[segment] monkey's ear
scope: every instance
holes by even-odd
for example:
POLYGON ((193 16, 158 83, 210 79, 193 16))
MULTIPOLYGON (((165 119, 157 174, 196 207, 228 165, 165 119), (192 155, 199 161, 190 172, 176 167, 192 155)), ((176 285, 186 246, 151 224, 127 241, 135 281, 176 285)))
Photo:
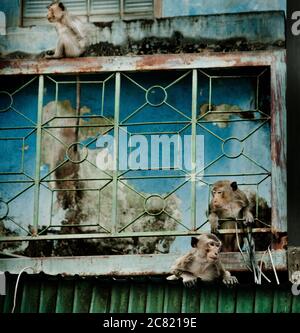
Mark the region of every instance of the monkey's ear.
POLYGON ((61 2, 59 2, 58 5, 61 9, 63 12, 65 9, 65 7, 63 3, 61 2))
POLYGON ((233 191, 236 191, 238 188, 237 181, 236 183, 235 181, 230 184, 230 185, 233 191))
POLYGON ((197 247, 198 241, 199 240, 195 237, 192 237, 191 240, 191 246, 193 247, 197 247))

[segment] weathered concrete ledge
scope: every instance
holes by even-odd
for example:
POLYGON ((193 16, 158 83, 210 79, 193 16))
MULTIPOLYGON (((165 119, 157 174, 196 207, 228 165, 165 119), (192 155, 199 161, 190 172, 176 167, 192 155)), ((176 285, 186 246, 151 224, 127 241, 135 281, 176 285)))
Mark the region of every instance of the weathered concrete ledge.
MULTIPOLYGON (((285 19, 284 12, 253 12, 248 13, 213 15, 165 18, 153 20, 116 21, 96 24, 93 39, 94 43, 87 52, 86 56, 108 56, 134 54, 138 55, 159 53, 189 53, 200 52, 207 49, 218 52, 235 51, 249 51, 285 47, 285 19)), ((0 52, 2 57, 15 52, 26 53, 13 56, 19 58, 26 58, 33 54, 38 54, 55 47, 57 37, 53 26, 49 25, 24 28, 9 28, 7 36, 0 36, 0 52)))
POLYGON ((37 61, 30 59, 0 59, 0 75, 41 74, 46 74, 83 73, 111 72, 120 71, 124 71, 178 69, 208 68, 226 67, 261 66, 273 66, 277 63, 281 66, 285 66, 286 50, 274 50, 272 51, 222 53, 188 54, 169 54, 134 56, 99 57, 52 59, 41 59, 37 61))
MULTIPOLYGON (((61 274, 63 275, 100 276, 120 276, 157 275, 168 274, 171 266, 178 257, 178 254, 168 255, 156 254, 154 255, 116 255, 112 256, 56 257, 26 258, 0 259, 0 271, 7 272, 14 274, 18 274, 24 267, 31 267, 26 271, 30 274, 36 274, 42 272, 51 275, 61 274)), ((242 256, 239 252, 232 252, 230 253, 221 253, 221 259, 226 269, 233 271, 248 271, 242 256)), ((272 260, 277 270, 282 271, 286 270, 286 252, 283 250, 272 251, 272 260)), ((264 270, 272 270, 272 265, 270 257, 262 252, 256 252, 257 261, 263 260, 263 264, 264 270)))

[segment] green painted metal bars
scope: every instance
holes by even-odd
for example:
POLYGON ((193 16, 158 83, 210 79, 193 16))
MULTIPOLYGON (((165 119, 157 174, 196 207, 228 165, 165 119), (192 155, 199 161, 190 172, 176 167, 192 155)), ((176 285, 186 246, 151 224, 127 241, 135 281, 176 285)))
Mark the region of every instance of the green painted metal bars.
POLYGON ((197 122, 197 95, 198 71, 193 69, 192 86, 192 134, 191 138, 192 142, 191 155, 191 163, 192 169, 191 180, 192 184, 191 195, 192 200, 191 205, 191 220, 192 230, 196 230, 197 226, 196 225, 196 170, 197 161, 196 152, 196 142, 197 128, 196 130, 197 122))
POLYGON ((118 216, 117 207, 118 185, 118 178, 119 162, 118 164, 119 158, 119 123, 120 101, 120 89, 121 85, 120 78, 120 73, 116 73, 115 92, 115 112, 114 117, 115 115, 114 124, 114 154, 113 159, 114 157, 113 186, 113 202, 112 206, 113 210, 112 214, 112 231, 117 234, 117 222, 118 216))
MULTIPOLYGON (((190 118, 174 107, 162 100, 176 112, 184 116, 188 120, 183 122, 170 121, 170 124, 182 123, 187 125, 181 131, 186 127, 191 126, 192 135, 191 136, 192 143, 191 156, 191 163, 193 170, 190 174, 171 176, 144 176, 140 178, 147 179, 180 177, 188 179, 178 186, 170 193, 162 199, 164 200, 189 181, 191 182, 191 226, 189 229, 178 220, 171 216, 178 225, 182 225, 186 230, 185 232, 168 231, 144 232, 125 232, 126 228, 137 221, 145 212, 119 230, 117 224, 118 217, 117 206, 118 185, 121 180, 130 179, 140 179, 137 177, 126 176, 127 171, 119 175, 118 166, 119 144, 119 134, 120 126, 134 124, 125 122, 139 111, 145 104, 137 109, 120 122, 119 117, 120 105, 121 75, 118 71, 115 75, 115 107, 114 122, 102 125, 108 127, 108 133, 113 125, 114 131, 114 171, 112 177, 107 173, 108 179, 106 186, 112 181, 113 186, 111 231, 106 230, 106 233, 89 233, 74 235, 49 235, 45 236, 37 235, 37 230, 39 223, 39 200, 40 186, 50 181, 45 178, 67 162, 65 160, 49 173, 41 178, 40 175, 41 153, 41 144, 42 130, 53 136, 47 129, 52 128, 71 128, 75 126, 49 126, 47 125, 51 119, 42 124, 43 95, 44 85, 44 76, 40 74, 39 79, 38 108, 36 130, 36 163, 34 185, 35 189, 34 202, 34 217, 33 222, 34 228, 31 234, 34 238, 27 236, 0 237, 0 241, 32 240, 53 239, 67 239, 119 237, 141 236, 176 235, 190 235, 201 232, 196 225, 196 179, 206 168, 214 163, 224 155, 220 156, 214 161, 201 170, 196 172, 196 144, 197 126, 201 127, 224 143, 226 142, 214 133, 200 124, 208 121, 203 120, 204 114, 197 120, 197 112, 198 70, 194 69, 185 73, 165 88, 161 87, 165 93, 167 98, 167 89, 188 75, 192 74, 192 116, 190 118)), ((209 77, 209 107, 211 110, 213 79, 223 77, 209 75, 202 69, 201 73, 209 77)), ((265 115, 266 119, 262 123, 262 124, 244 137, 241 142, 246 140, 271 118, 265 115)), ((146 93, 146 103, 153 105, 147 98, 148 91, 125 74, 121 74, 136 85, 143 89, 146 93)), ((270 172, 249 156, 243 155, 265 171, 262 175, 269 176, 270 172)), ((58 101, 58 82, 49 77, 55 84, 55 101, 58 101)), ((104 89, 105 83, 114 76, 112 75, 103 81, 99 81, 102 85, 102 92, 104 89)), ((84 84, 97 81, 78 81, 74 81, 77 85, 84 84)), ((104 98, 102 94, 101 107, 101 113, 103 116, 104 98)), ((77 110, 80 106, 79 96, 77 96, 77 110)), ((137 125, 152 124, 148 122, 146 123, 133 123, 137 125)), ((59 83, 60 84, 74 83, 71 81, 67 81, 59 83)), ((47 229, 55 226, 51 222, 47 229)), ((77 122, 76 129, 82 126, 77 122)), ((214 174, 210 174, 205 177, 214 177, 214 174)), ((265 71, 258 75, 258 83, 259 78, 265 71)), ((235 120, 228 119, 228 123, 235 120)), ((151 89, 161 86, 152 86, 151 89)), ((222 230, 222 233, 231 232, 222 230)), ((155 107, 161 104, 153 104, 155 107)), ((98 178, 88 180, 100 180, 98 178)), ((138 192, 135 193, 142 195, 138 192)))
POLYGON ((35 178, 35 182, 34 205, 34 219, 33 223, 34 227, 33 234, 36 235, 38 231, 39 214, 40 188, 40 175, 41 153, 41 148, 42 126, 42 117, 43 105, 44 83, 44 79, 43 75, 40 75, 39 78, 38 104, 37 116, 36 139, 36 155, 35 178))

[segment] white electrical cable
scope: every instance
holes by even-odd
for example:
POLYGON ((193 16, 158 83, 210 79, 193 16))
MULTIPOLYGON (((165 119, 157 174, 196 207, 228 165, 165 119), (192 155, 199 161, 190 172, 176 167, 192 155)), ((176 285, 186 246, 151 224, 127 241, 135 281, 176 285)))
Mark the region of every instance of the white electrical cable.
POLYGON ((272 256, 272 254, 270 249, 270 245, 268 248, 268 251, 271 262, 273 270, 276 280, 277 284, 280 285, 280 284, 276 270, 276 268, 275 268, 272 256))
POLYGON ((264 257, 267 252, 267 249, 263 254, 261 258, 260 265, 258 268, 259 270, 259 284, 261 284, 261 276, 263 276, 270 284, 271 282, 270 278, 269 280, 268 278, 262 271, 262 266, 264 257))
MULTIPOLYGON (((239 251, 241 254, 244 261, 246 267, 247 267, 249 271, 253 272, 253 269, 248 265, 242 250, 240 246, 239 240, 238 237, 237 223, 235 223, 236 235, 237 244, 239 251)), ((271 282, 268 278, 262 271, 262 260, 261 262, 261 266, 260 268, 257 264, 257 268, 259 272, 259 276, 257 282, 256 282, 257 284, 261 284, 261 276, 263 276, 269 283, 271 282)), ((267 251, 267 249, 265 253, 264 252, 262 259, 267 251)), ((254 277, 255 279, 255 275, 254 273, 254 277)), ((249 255, 249 252, 248 253, 249 255)))
POLYGON ((247 242, 246 250, 248 255, 250 259, 251 267, 252 265, 252 270, 254 278, 254 281, 257 285, 258 283, 258 278, 256 274, 257 272, 256 273, 256 268, 255 264, 252 259, 251 250, 251 245, 247 236, 245 239, 247 242))
POLYGON ((23 268, 19 273, 17 279, 15 287, 14 295, 13 306, 11 313, 15 313, 14 312, 16 306, 17 292, 17 291, 20 278, 22 273, 24 272, 28 269, 32 269, 33 272, 34 270, 34 268, 30 266, 23 268))
POLYGON ((238 235, 237 222, 235 222, 236 238, 237 244, 239 251, 241 254, 244 262, 247 268, 252 272, 252 270, 250 266, 248 265, 242 250, 240 246, 239 237, 238 235))

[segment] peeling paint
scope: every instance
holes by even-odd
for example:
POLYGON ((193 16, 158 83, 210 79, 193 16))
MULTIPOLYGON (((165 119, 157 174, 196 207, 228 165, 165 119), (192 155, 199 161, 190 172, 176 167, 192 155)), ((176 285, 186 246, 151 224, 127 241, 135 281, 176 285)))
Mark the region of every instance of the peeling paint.
MULTIPOLYGON (((47 125, 47 131, 43 131, 42 142, 42 159, 43 169, 47 167, 49 172, 55 170, 50 176, 49 188, 54 191, 53 208, 51 206, 51 225, 62 226, 58 233, 65 234, 96 233, 111 229, 112 221, 111 211, 113 199, 110 182, 113 180, 96 166, 96 159, 100 149, 87 149, 87 161, 83 160, 85 152, 75 145, 71 150, 66 148, 76 142, 82 142, 105 133, 109 128, 113 128, 113 119, 98 117, 94 117, 88 120, 73 118, 78 113, 73 109, 69 100, 62 101, 51 101, 43 107, 43 123, 47 125), (72 160, 83 161, 80 163, 64 162, 67 153, 72 160), (80 127, 86 125, 91 126, 95 124, 99 125, 95 127, 80 127), (96 182, 91 179, 98 179, 96 182), (98 190, 103 188, 103 192, 98 190)), ((84 240, 62 240, 54 243, 30 244, 25 252, 28 256, 46 254, 65 256, 69 255, 151 253, 163 253, 168 252, 174 237, 134 237, 136 238, 84 240)), ((143 198, 136 195, 126 187, 127 181, 123 180, 124 185, 120 184, 118 194, 118 228, 124 227, 138 215, 143 212, 143 198)), ((126 228, 127 232, 176 230, 177 223, 165 213, 154 216, 144 215, 133 225, 126 228)), ((165 211, 178 220, 181 220, 180 201, 175 195, 171 195, 166 201, 165 211)), ((91 114, 91 110, 83 105, 79 110, 79 114, 87 117, 91 114)), ((49 197, 43 197, 42 202, 50 202, 49 197)), ((113 157, 108 154, 107 159, 112 161, 113 157)), ((49 220, 45 215, 44 220, 49 220)), ((41 224, 41 229, 45 228, 41 224)))
POLYGON ((238 52, 221 54, 210 52, 204 54, 152 55, 125 57, 98 57, 76 58, 68 58, 61 60, 50 60, 42 59, 38 61, 17 59, 0 59, 0 75, 37 74, 51 74, 72 73, 74 74, 83 72, 85 73, 106 72, 123 71, 177 69, 207 68, 232 67, 270 66, 285 57, 285 50, 275 50, 271 51, 247 52, 238 52))

